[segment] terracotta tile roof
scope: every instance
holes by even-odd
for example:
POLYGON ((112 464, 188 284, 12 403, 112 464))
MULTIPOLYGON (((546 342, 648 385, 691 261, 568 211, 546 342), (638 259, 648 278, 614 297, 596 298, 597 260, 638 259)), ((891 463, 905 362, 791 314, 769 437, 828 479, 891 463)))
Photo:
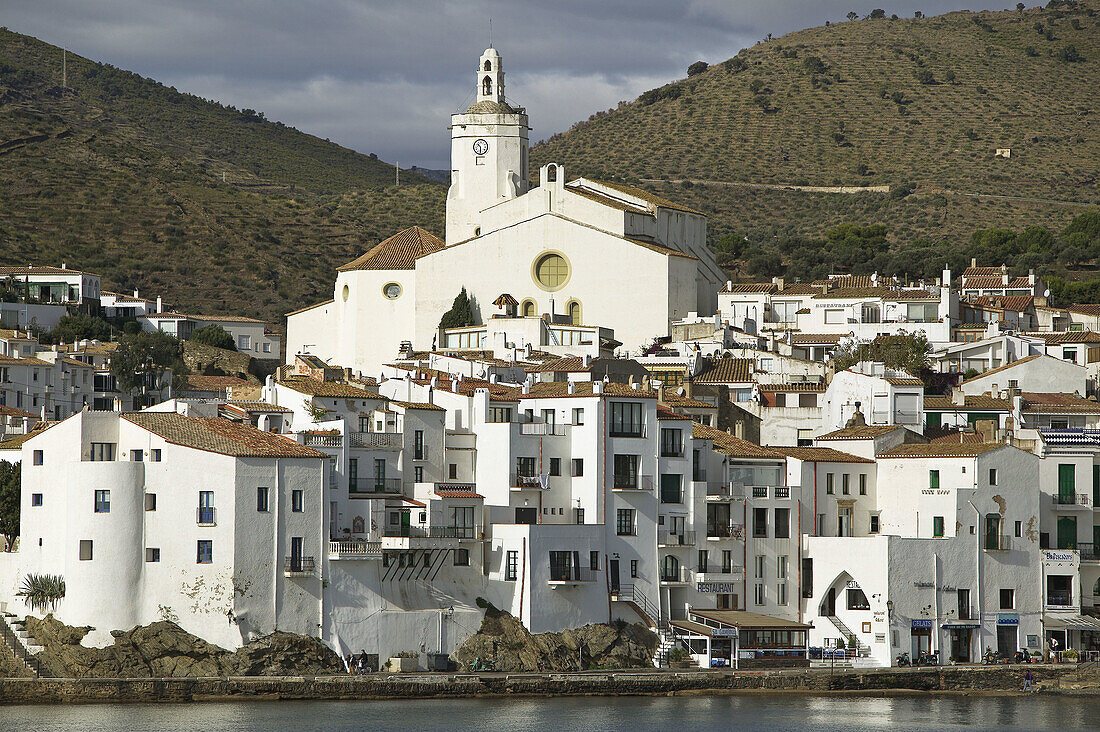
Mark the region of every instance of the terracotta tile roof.
POLYGON ((999 276, 1008 269, 1003 266, 993 267, 980 267, 972 266, 966 268, 962 274, 963 277, 968 278, 979 276, 999 276))
POLYGON ((691 420, 690 416, 677 413, 664 406, 665 405, 658 404, 657 409, 657 420, 691 420))
POLYGON ((43 366, 52 366, 49 362, 36 358, 16 358, 0 355, 0 364, 7 365, 11 365, 34 366, 38 367, 43 366))
POLYGON ((637 205, 620 200, 604 194, 598 191, 567 186, 567 190, 572 193, 593 201, 605 206, 619 210, 646 213, 650 212, 645 205, 637 205))
POLYGON ((880 425, 878 426, 869 426, 847 427, 816 437, 815 440, 840 440, 873 439, 884 434, 903 428, 896 425, 880 425))
POLYGON ((339 267, 337 271, 368 270, 410 270, 415 268, 415 260, 444 248, 444 241, 419 226, 414 226, 397 233, 377 244, 355 260, 339 267))
MULTIPOLYGON (((645 201, 654 207, 666 208, 701 215, 705 215, 701 212, 639 188, 622 184, 596 180, 591 180, 594 183, 645 201)), ((576 180, 573 184, 583 185, 584 178, 576 180)), ((575 192, 574 185, 568 187, 575 192)))
POLYGON ((433 492, 436 495, 443 498, 471 498, 484 500, 484 496, 478 493, 471 491, 438 489, 433 492))
POLYGON ((391 405, 395 405, 404 409, 417 409, 439 411, 446 411, 445 408, 433 404, 421 402, 409 402, 393 400, 389 400, 391 405))
POLYGON ((17 275, 53 275, 57 274, 72 275, 89 274, 92 276, 98 276, 78 270, 48 266, 0 266, 0 276, 17 275))
POLYGON ((814 280, 813 285, 826 285, 830 287, 853 288, 870 288, 875 286, 871 276, 869 275, 842 275, 822 280, 814 280))
POLYGON ((797 383, 775 384, 759 384, 758 388, 761 392, 768 393, 824 393, 827 389, 827 385, 823 382, 818 383, 797 383))
POLYGON ((879 455, 880 459, 886 458, 953 457, 974 457, 1006 446, 1006 443, 973 443, 969 442, 957 443, 933 442, 929 443, 907 443, 899 445, 894 448, 879 455))
POLYGON ((24 418, 39 419, 39 416, 29 412, 6 405, 0 404, 0 416, 9 417, 17 417, 24 418))
POLYGON ((983 295, 981 296, 973 296, 963 301, 964 304, 974 307, 988 308, 1016 312, 1023 312, 1033 307, 1035 298, 1031 295, 1011 295, 1005 296, 983 295))
POLYGON ((740 458, 781 458, 784 456, 775 450, 767 448, 746 440, 735 437, 724 431, 694 422, 692 422, 693 439, 708 439, 712 441, 715 450, 731 457, 740 458))
POLYGON ((334 303, 334 299, 330 299, 325 301, 311 305, 286 313, 285 314, 287 317, 299 314, 309 310, 334 303))
POLYGON ((848 334, 820 334, 799 333, 791 335, 791 345, 835 345, 841 341, 851 336, 848 334))
POLYGON ((1100 343, 1100 333, 1088 331, 1061 331, 1057 332, 1025 332, 1020 335, 1037 338, 1044 340, 1047 345, 1053 345, 1083 343, 1100 343))
POLYGON ((1079 304, 1070 306, 1066 309, 1070 312, 1093 317, 1100 317, 1100 304, 1079 304))
POLYGON ((347 382, 324 382, 311 377, 296 376, 292 377, 284 377, 278 384, 303 394, 319 397, 352 398, 379 398, 377 394, 347 382))
POLYGON ((983 440, 982 436, 976 432, 964 431, 960 431, 931 439, 931 444, 981 444, 983 440))
POLYGON ((1035 360, 1042 357, 1042 354, 1035 354, 1017 360, 1010 363, 986 371, 979 375, 963 381, 962 384, 966 384, 985 377, 1002 372, 1009 369, 1035 360))
POLYGON ((845 287, 833 289, 826 293, 815 294, 813 299, 839 299, 885 297, 896 292, 884 287, 845 287))
POLYGON ((883 300, 890 301, 908 301, 923 300, 938 301, 940 296, 936 293, 930 292, 926 290, 892 290, 887 294, 883 296, 883 300))
POLYGON ((721 358, 715 360, 711 360, 701 373, 694 378, 697 383, 741 383, 753 381, 754 359, 750 358, 741 359, 737 358, 721 358))
POLYGON ((924 411, 948 412, 955 411, 1011 411, 1011 405, 1010 401, 994 398, 988 395, 965 395, 965 405, 955 405, 950 397, 934 395, 924 397, 924 411))
POLYGON ((226 407, 231 407, 243 412, 266 412, 289 413, 292 411, 284 407, 263 402, 249 401, 235 401, 231 400, 226 403, 226 407))
POLYGON ((1004 284, 1002 276, 999 274, 995 275, 964 276, 963 290, 976 289, 990 290, 1005 289, 1031 289, 1032 285, 1027 277, 1018 277, 1011 279, 1007 285, 1004 284))
MULTIPOLYGON (((574 394, 568 394, 568 382, 544 382, 533 384, 528 394, 518 393, 518 399, 573 397, 600 397, 592 392, 593 381, 574 382, 574 394)), ((657 395, 656 391, 639 388, 634 390, 630 385, 612 382, 603 383, 603 396, 612 397, 626 397, 638 399, 656 399, 657 395)))
POLYGON ((40 421, 33 425, 30 433, 15 436, 0 442, 0 450, 17 450, 21 448, 23 443, 48 429, 58 423, 57 421, 40 421))
POLYGON ((793 296, 812 295, 821 292, 820 288, 808 283, 791 283, 786 285, 776 294, 780 297, 787 296, 793 296))
POLYGON ((874 463, 874 461, 830 448, 824 447, 777 447, 773 449, 785 456, 808 462, 864 463, 874 463))
POLYGON ((1070 413, 1079 413, 1100 414, 1100 402, 1067 393, 1039 393, 1023 392, 1021 395, 1023 399, 1022 411, 1028 413, 1051 413, 1055 414, 1070 413))
POLYGON ((151 320, 184 320, 182 319, 211 322, 232 322, 264 324, 266 322, 261 320, 244 316, 228 315, 220 316, 214 315, 192 314, 186 314, 171 312, 154 313, 143 316, 151 320))
POLYGON ((11 340, 25 340, 27 341, 34 340, 28 332, 23 332, 13 329, 8 329, 0 328, 0 338, 3 338, 11 340))
POLYGON ((82 368, 94 369, 95 367, 91 364, 76 359, 65 357, 61 357, 59 361, 70 366, 82 368))
POLYGON ((702 408, 717 409, 716 405, 704 401, 675 394, 670 394, 666 392, 663 402, 670 407, 684 409, 682 408, 704 409, 702 408))
POLYGON ((579 357, 566 357, 542 362, 525 368, 525 372, 531 373, 554 372, 568 372, 572 373, 589 371, 589 367, 584 365, 584 359, 579 357))
POLYGON ((720 292, 741 293, 764 293, 771 294, 779 291, 778 285, 774 283, 732 283, 732 285, 728 284, 723 286, 720 292))
POLYGON ((921 379, 910 377, 887 377, 883 379, 889 384, 896 386, 923 386, 923 382, 921 379))
POLYGON ((190 417, 173 413, 138 412, 123 414, 121 418, 161 437, 171 444, 237 457, 276 457, 329 458, 326 454, 309 448, 283 436, 259 430, 250 425, 217 418, 190 417))

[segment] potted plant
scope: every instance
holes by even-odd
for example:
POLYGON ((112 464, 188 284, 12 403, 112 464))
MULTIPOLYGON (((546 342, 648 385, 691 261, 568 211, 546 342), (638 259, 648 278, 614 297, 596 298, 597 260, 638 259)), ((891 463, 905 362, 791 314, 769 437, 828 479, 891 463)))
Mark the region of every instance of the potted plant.
POLYGON ((391 657, 387 663, 388 670, 393 673, 408 673, 417 671, 419 664, 419 653, 416 651, 402 651, 395 656, 391 657))

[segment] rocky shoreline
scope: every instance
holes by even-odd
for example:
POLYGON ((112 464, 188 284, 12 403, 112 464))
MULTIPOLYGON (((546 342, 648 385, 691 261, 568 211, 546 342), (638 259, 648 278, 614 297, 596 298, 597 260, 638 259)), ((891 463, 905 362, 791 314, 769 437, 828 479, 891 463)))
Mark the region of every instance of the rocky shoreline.
MULTIPOLYGON (((505 696, 726 694, 731 693, 793 693, 871 695, 878 696, 920 694, 996 694, 1019 693, 1024 667, 972 668, 852 671, 831 674, 824 669, 777 672, 668 671, 556 673, 428 674, 378 674, 366 676, 318 676, 83 679, 12 678, 0 680, 0 704, 123 703, 283 700, 347 700, 505 696)), ((1094 695, 1100 693, 1100 677, 1094 668, 1084 673, 1070 667, 1031 667, 1041 694, 1094 695)))

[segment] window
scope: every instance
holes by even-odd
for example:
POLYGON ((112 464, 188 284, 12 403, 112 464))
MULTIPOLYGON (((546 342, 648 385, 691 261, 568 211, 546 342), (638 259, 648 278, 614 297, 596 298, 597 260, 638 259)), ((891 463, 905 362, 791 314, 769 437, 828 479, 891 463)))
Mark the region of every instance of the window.
POLYGON ((584 525, 585 512, 584 508, 575 508, 575 520, 576 524, 580 525, 584 525))
POLYGON ((262 349, 264 353, 270 353, 271 351, 271 344, 268 342, 264 342, 262 345, 262 349))
POLYGON ((616 531, 617 535, 629 536, 635 534, 635 510, 621 508, 616 511, 616 531))
POLYGON ((573 408, 572 413, 572 421, 573 425, 579 426, 584 424, 584 408, 573 408))
POLYGON ((505 581, 516 581, 518 574, 518 551, 510 550, 506 552, 505 581))
POLYGON ((96 490, 94 496, 94 513, 110 513, 110 490, 96 490))
POLYGON ((834 473, 826 473, 826 494, 830 495, 834 494, 834 473))
POLYGON ((869 533, 875 534, 879 533, 880 529, 880 516, 877 514, 871 514, 870 517, 869 533))
POLYGON ((213 506, 213 491, 200 491, 198 495, 199 500, 198 505, 198 509, 197 524, 212 525, 215 523, 215 510, 213 506))
POLYGON ((1022 521, 1015 521, 1014 528, 1014 537, 1022 537, 1022 521))
POLYGON ((250 336, 246 335, 239 335, 237 339, 238 343, 238 350, 243 351, 248 351, 251 347, 251 343, 250 336))
POLYGON ((91 455, 90 459, 93 461, 113 461, 115 458, 115 449, 116 445, 113 443, 99 443, 93 442, 91 445, 91 455))
POLYGON ((197 564, 212 564, 212 540, 197 540, 197 564))
POLYGON ((448 466, 448 476, 451 481, 457 479, 457 464, 451 463, 448 466))
POLYGON ((859 495, 867 495, 867 474, 859 474, 859 495))
POLYGON ((989 486, 997 486, 997 469, 993 468, 989 468, 989 486))
POLYGON ((143 451, 139 449, 134 449, 130 451, 130 460, 133 462, 143 462, 143 451))
POLYGON ((511 408, 505 407, 499 407, 491 406, 489 409, 487 422, 496 423, 505 423, 511 421, 511 408))
POLYGON ((560 458, 554 457, 549 458, 549 476, 561 476, 561 462, 560 458))
POLYGON ((419 483, 424 482, 424 470, 423 466, 414 466, 414 482, 419 483))
POLYGON ((535 279, 545 290, 559 290, 569 280, 569 266, 565 259, 559 254, 549 253, 537 260, 535 267, 535 279))
MULTIPOLYGON (((935 516, 933 519, 933 537, 940 538, 944 536, 944 517, 940 516, 935 516)), ((936 470, 931 472, 937 472, 936 470)))
POLYGON ((92 540, 79 540, 79 560, 84 561, 91 561, 93 558, 93 544, 92 540))
POLYGON ((639 455, 624 455, 616 454, 614 457, 614 488, 625 489, 638 489, 638 467, 639 455))
POLYGON ((638 560, 630 560, 630 574, 631 578, 638 578, 638 560))
POLYGON ((32 458, 33 465, 38 466, 43 465, 43 450, 34 450, 32 458))
POLYGON ((628 402, 612 402, 611 407, 611 423, 610 432, 611 436, 638 437, 644 436, 643 407, 642 403, 628 402))
POLYGON ((148 563, 156 562, 160 562, 160 548, 146 548, 145 553, 145 561, 148 563))
POLYGON ((786 606, 788 603, 788 583, 785 581, 777 583, 777 604, 781 606, 786 606))
POLYGON ((678 474, 663 474, 661 477, 661 503, 683 503, 682 486, 682 476, 678 474))
POLYGON ((590 551, 590 569, 593 571, 599 571, 599 551, 590 551))
POLYGON ((767 516, 768 512, 766 508, 753 508, 753 538, 765 538, 768 536, 767 525, 767 516))
POLYGON ((157 495, 154 493, 146 493, 144 496, 144 511, 156 511, 157 501, 157 495))
POLYGON ((869 603, 863 590, 858 588, 848 588, 846 592, 847 610, 869 610, 869 603))
POLYGON ((520 477, 535 477, 536 473, 536 458, 532 457, 517 457, 517 475, 520 477))
POLYGON ((787 579, 789 575, 789 555, 777 555, 777 579, 787 579))
POLYGON ((929 489, 938 489, 940 486, 940 475, 939 470, 929 470, 929 489))
POLYGON ((661 428, 661 457, 683 457, 683 438, 681 429, 665 428, 661 428))
POLYGON ((584 469, 584 465, 583 458, 572 458, 572 477, 579 477, 583 476, 584 469))
POLYGON ((754 557, 754 578, 761 579, 765 576, 765 567, 766 557, 763 555, 758 555, 754 557))
POLYGON ((567 310, 571 324, 578 326, 582 324, 582 316, 580 302, 572 301, 567 306, 567 310))
POLYGON ((786 393, 776 393, 774 396, 774 406, 778 408, 786 408, 786 393))
POLYGON ((523 317, 535 317, 536 313, 536 307, 534 302, 530 300, 525 300, 521 307, 521 312, 523 317))
POLYGON ((850 495, 850 488, 849 484, 850 480, 850 474, 846 473, 842 475, 842 495, 850 495))
POLYGON ((1014 589, 1000 589, 1000 609, 1005 610, 1010 610, 1014 608, 1014 589))
POLYGON ((269 512, 269 487, 257 487, 257 512, 269 512))
POLYGON ((970 597, 970 593, 969 589, 957 589, 958 609, 958 619, 971 619, 970 597))
POLYGON ((291 493, 291 508, 292 512, 303 512, 303 491, 300 489, 293 489, 291 493))
POLYGON ((414 453, 413 458, 417 460, 421 460, 425 459, 424 442, 424 434, 423 430, 414 430, 414 453))
POLYGON ((469 566, 469 550, 461 548, 454 550, 454 558, 453 562, 454 566, 469 566))
POLYGON ((697 572, 704 573, 708 572, 708 566, 709 552, 706 550, 698 550, 697 563, 697 572))
POLYGON ((777 508, 775 511, 775 538, 790 538, 790 508, 777 508))
POLYGON ((756 605, 764 605, 766 601, 765 587, 764 583, 756 583, 754 587, 754 601, 756 605))
POLYGON ((846 323, 845 311, 841 309, 828 309, 824 311, 824 322, 827 324, 842 324, 846 323))
POLYGON ((161 449, 150 449, 150 462, 160 462, 162 458, 162 453, 161 449))

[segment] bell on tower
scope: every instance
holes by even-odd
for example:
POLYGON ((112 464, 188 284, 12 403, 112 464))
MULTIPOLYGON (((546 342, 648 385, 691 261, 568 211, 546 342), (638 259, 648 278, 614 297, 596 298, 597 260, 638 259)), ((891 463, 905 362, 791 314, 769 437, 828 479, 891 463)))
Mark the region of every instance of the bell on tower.
POLYGON ((478 88, 477 101, 487 101, 504 103, 504 92, 503 73, 500 54, 493 47, 489 47, 481 56, 478 71, 478 88))

